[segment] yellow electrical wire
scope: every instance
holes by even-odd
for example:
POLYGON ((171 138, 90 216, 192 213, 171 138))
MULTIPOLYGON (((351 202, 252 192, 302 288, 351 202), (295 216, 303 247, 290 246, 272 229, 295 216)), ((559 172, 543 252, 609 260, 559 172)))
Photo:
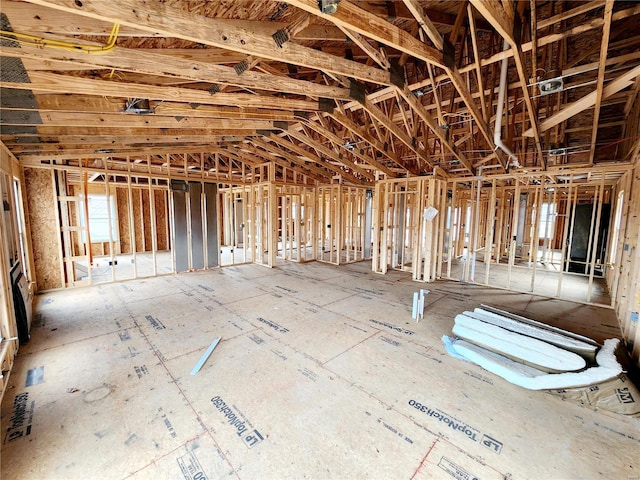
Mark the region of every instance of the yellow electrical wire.
POLYGON ((49 47, 90 54, 102 54, 107 53, 115 49, 120 25, 116 23, 113 26, 106 45, 100 46, 81 45, 70 42, 53 40, 26 34, 9 31, 0 30, 0 37, 5 39, 17 41, 20 43, 42 47, 49 47))

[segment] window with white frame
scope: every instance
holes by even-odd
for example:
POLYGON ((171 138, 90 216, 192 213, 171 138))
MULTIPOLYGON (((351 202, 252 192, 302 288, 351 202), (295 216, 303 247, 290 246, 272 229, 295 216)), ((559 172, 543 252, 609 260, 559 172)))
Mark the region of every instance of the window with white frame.
POLYGON ((539 239, 553 239, 555 231, 555 223, 557 215, 557 205, 554 203, 542 203, 540 210, 538 235, 539 239))
MULTIPOLYGON (((88 214, 89 220, 88 225, 91 243, 109 242, 118 240, 118 229, 115 202, 114 196, 103 194, 88 194, 88 214), (111 236, 109 232, 109 224, 111 221, 111 236)), ((84 208, 80 208, 80 212, 82 225, 86 225, 84 208)), ((86 241, 86 236, 83 231, 83 241, 86 241)))

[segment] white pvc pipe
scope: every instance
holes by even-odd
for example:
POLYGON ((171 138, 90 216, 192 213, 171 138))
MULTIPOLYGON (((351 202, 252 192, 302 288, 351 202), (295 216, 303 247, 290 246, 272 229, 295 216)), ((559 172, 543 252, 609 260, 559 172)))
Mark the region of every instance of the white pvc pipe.
MULTIPOLYGON (((497 105, 495 126, 494 131, 494 137, 495 149, 499 148, 508 155, 509 162, 515 166, 520 166, 517 158, 509 148, 503 143, 501 134, 503 110, 507 86, 508 57, 505 57, 502 61, 497 105)), ((503 50, 505 51, 511 48, 505 39, 503 50)))

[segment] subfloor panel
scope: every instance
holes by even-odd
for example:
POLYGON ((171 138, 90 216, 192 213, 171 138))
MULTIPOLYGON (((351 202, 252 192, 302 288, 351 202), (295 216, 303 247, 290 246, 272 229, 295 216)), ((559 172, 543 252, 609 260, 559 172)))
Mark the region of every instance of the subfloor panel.
POLYGON ((603 478, 638 479, 640 470, 640 419, 598 410, 555 395, 521 389, 471 364, 447 356, 440 337, 450 334, 455 315, 486 303, 602 340, 619 336, 614 310, 457 282, 416 283, 404 272, 392 271, 385 275, 371 273, 369 261, 337 267, 315 262, 306 264, 285 263, 273 269, 251 264, 49 293, 37 296, 31 341, 20 349, 2 405, 1 478, 78 479, 351 479, 580 479, 603 478), (411 320, 412 293, 426 287, 424 320, 411 320), (196 375, 189 374, 216 337, 222 339, 196 375))
MULTIPOLYGON (((555 297, 572 301, 607 306, 611 306, 611 299, 607 288, 606 281, 603 277, 593 276, 590 293, 589 286, 590 280, 588 275, 560 272, 553 268, 547 268, 541 263, 536 264, 536 270, 525 262, 511 267, 506 264, 500 264, 490 263, 489 268, 489 278, 486 277, 487 264, 476 260, 475 283, 489 285, 521 292, 529 292, 542 296, 555 297)), ((471 266, 465 264, 464 258, 453 261, 450 279, 464 279, 465 269, 469 268, 469 279, 471 275, 471 266)))

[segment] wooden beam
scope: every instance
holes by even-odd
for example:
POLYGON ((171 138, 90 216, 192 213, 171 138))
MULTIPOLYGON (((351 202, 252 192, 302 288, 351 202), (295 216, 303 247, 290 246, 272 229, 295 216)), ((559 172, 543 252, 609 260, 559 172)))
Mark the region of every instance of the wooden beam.
POLYGON ((470 162, 466 157, 456 146, 452 144, 450 140, 434 118, 430 115, 416 97, 406 87, 402 90, 398 89, 398 93, 400 94, 416 113, 429 127, 436 135, 443 146, 447 148, 455 157, 471 174, 475 175, 475 170, 470 162))
MULTIPOLYGON (((405 31, 388 22, 382 20, 370 13, 345 0, 341 2, 338 11, 331 15, 323 15, 318 9, 316 3, 311 0, 295 0, 290 3, 297 7, 326 19, 337 25, 348 28, 423 60, 428 63, 439 66, 446 71, 470 112, 478 124, 481 133, 490 147, 494 149, 493 139, 486 123, 463 79, 456 67, 450 68, 445 65, 443 54, 440 50, 430 47, 412 36, 405 31)), ((498 157, 502 168, 506 170, 506 161, 500 153, 498 157)))
POLYGON ((528 83, 530 77, 527 71, 526 64, 520 44, 514 37, 514 11, 508 12, 501 7, 500 3, 489 0, 470 0, 471 4, 493 25, 496 30, 509 44, 512 50, 529 119, 531 125, 530 129, 534 139, 537 153, 538 163, 544 168, 546 168, 546 160, 542 152, 542 147, 537 116, 529 91, 528 83))
POLYGON ((420 26, 438 50, 443 50, 444 42, 442 36, 423 9, 418 0, 404 0, 404 3, 415 18, 420 26))
POLYGON ((360 166, 356 164, 343 155, 341 157, 332 150, 316 141, 309 136, 291 129, 284 132, 285 134, 313 148, 317 153, 333 160, 334 161, 342 164, 353 172, 356 172, 370 181, 374 181, 374 175, 360 166))
MULTIPOLYGON (((543 132, 595 105, 597 97, 597 89, 593 92, 566 106, 540 123, 540 131, 543 132)), ((603 88, 601 99, 603 100, 628 87, 633 84, 635 78, 640 76, 640 64, 634 68, 621 75, 603 88)), ((529 130, 523 132, 523 136, 532 136, 532 132, 530 128, 529 130)))
POLYGON ((3 47, 2 52, 3 56, 34 59, 45 62, 54 61, 94 68, 104 68, 203 82, 210 84, 228 84, 253 89, 309 95, 331 98, 349 98, 349 90, 301 80, 277 78, 269 74, 254 72, 246 72, 242 75, 238 75, 233 68, 204 62, 200 62, 162 54, 154 54, 133 49, 118 48, 106 55, 88 55, 84 53, 50 48, 42 48, 29 45, 19 47, 3 47))
MULTIPOLYGON (((335 173, 342 176, 350 182, 356 184, 365 183, 366 179, 357 178, 354 174, 335 165, 331 162, 326 160, 294 143, 281 137, 274 133, 272 133, 265 137, 265 139, 289 150, 294 153, 303 157, 310 161, 335 173)), ((252 139, 252 143, 256 143, 256 139, 252 139)))
POLYGON ((406 170, 402 161, 397 154, 384 145, 381 141, 377 139, 363 126, 356 123, 343 112, 336 112, 335 110, 327 114, 333 119, 340 124, 369 144, 377 151, 392 161, 404 170, 406 170))
POLYGON ((96 159, 99 158, 124 157, 130 156, 175 154, 194 153, 210 153, 213 149, 209 146, 187 147, 177 146, 175 150, 171 150, 166 147, 146 150, 142 152, 138 149, 112 149, 115 151, 105 152, 96 152, 89 149, 67 150, 63 153, 59 154, 52 154, 48 153, 42 154, 27 154, 19 156, 20 161, 25 162, 61 160, 92 158, 96 159))
POLYGON ((241 151, 243 155, 250 154, 280 166, 286 169, 294 170, 321 183, 329 183, 332 177, 331 173, 318 168, 313 165, 306 165, 305 162, 296 157, 285 152, 278 152, 282 157, 277 156, 269 151, 274 147, 267 142, 260 141, 261 149, 251 144, 247 144, 238 146, 237 150, 241 151))
MULTIPOLYGON (((594 29, 601 28, 604 24, 604 18, 596 18, 590 21, 585 22, 570 28, 562 32, 552 33, 538 38, 538 47, 545 46, 562 40, 569 37, 583 34, 594 29)), ((613 22, 640 14, 640 5, 636 5, 623 10, 618 11, 613 13, 612 20, 613 22)), ((499 61, 506 57, 512 57, 514 53, 513 49, 502 51, 480 61, 483 67, 499 61)), ((521 48, 522 52, 528 52, 532 50, 532 42, 526 42, 521 44, 521 48)), ((459 69, 464 73, 474 68, 473 64, 469 64, 459 69)))
MULTIPOLYGON (((12 144, 7 144, 15 155, 42 155, 51 154, 56 155, 71 152, 85 152, 89 155, 102 152, 107 152, 116 153, 120 151, 130 151, 137 148, 140 151, 164 149, 167 151, 177 151, 181 149, 199 149, 212 151, 220 144, 213 140, 210 143, 205 140, 195 141, 190 141, 168 142, 161 139, 156 142, 119 142, 117 145, 110 142, 98 142, 100 141, 82 143, 72 142, 68 142, 57 144, 30 145, 12 144)), ((237 141, 241 141, 245 139, 239 137, 237 141)))
MULTIPOLYGON (((46 34, 52 32, 69 35, 109 36, 112 25, 96 19, 88 18, 82 22, 77 22, 73 14, 53 14, 52 10, 38 5, 25 8, 23 2, 5 0, 2 5, 3 11, 8 17, 17 32, 17 27, 28 26, 30 31, 35 34, 46 34)), ((334 41, 344 41, 345 37, 337 27, 326 25, 310 25, 292 36, 298 41, 315 41, 319 40, 334 41)), ((287 23, 276 21, 241 20, 241 25, 248 30, 255 31, 261 31, 269 35, 280 29, 287 27, 287 23)), ((433 9, 425 9, 426 13, 434 23, 448 30, 454 23, 456 17, 433 9)), ((388 10, 378 2, 359 2, 361 7, 382 18, 388 18, 388 10)), ((124 26, 119 30, 119 37, 148 37, 161 35, 124 26)), ((412 19, 411 13, 400 5, 395 8, 396 18, 406 20, 412 19)), ((489 25, 484 23, 479 26, 484 30, 489 30, 489 25)))
POLYGON ((183 129, 202 128, 214 129, 218 128, 225 129, 242 129, 257 130, 261 129, 268 130, 275 129, 272 121, 245 119, 221 119, 174 117, 164 117, 152 115, 142 115, 121 113, 117 114, 108 113, 104 114, 51 111, 41 114, 41 122, 35 121, 29 118, 22 119, 18 118, 3 118, 3 125, 14 125, 37 126, 42 125, 84 127, 100 127, 104 126, 126 128, 179 128, 183 129))
MULTIPOLYGON (((398 139, 403 143, 421 159, 425 162, 432 168, 433 166, 432 161, 425 150, 418 147, 416 140, 412 138, 393 122, 388 117, 378 106, 367 100, 366 100, 363 107, 366 111, 398 139)), ((407 167, 404 162, 399 165, 406 169, 410 172, 416 175, 423 173, 418 169, 407 167)))
POLYGON ((287 42, 279 48, 270 36, 260 32, 247 30, 231 21, 224 22, 220 19, 210 18, 183 10, 165 3, 151 2, 142 3, 135 0, 85 0, 81 2, 72 0, 27 0, 32 3, 92 18, 115 23, 161 34, 165 36, 228 49, 259 57, 308 67, 369 82, 390 85, 390 76, 387 72, 352 61, 326 54, 320 51, 291 42, 287 42))
MULTIPOLYGON (((316 3, 309 0, 293 0, 291 4, 328 20, 337 25, 354 30, 378 41, 382 42, 425 61, 445 69, 449 75, 468 108, 478 123, 481 132, 490 146, 493 146, 493 141, 486 124, 463 80, 457 69, 447 67, 444 63, 442 51, 430 47, 416 39, 403 30, 388 22, 384 22, 372 14, 345 0, 341 2, 337 12, 331 15, 323 15, 318 9, 316 3)), ((423 150, 417 149, 413 141, 393 123, 389 122, 387 117, 370 101, 363 106, 371 114, 423 160, 432 166, 431 161, 423 150)), ((506 162, 500 157, 501 164, 506 170, 506 162)))
MULTIPOLYGON (((471 5, 467 5, 467 13, 470 29, 470 33, 474 55, 474 62, 476 77, 479 88, 479 92, 484 92, 484 84, 480 62, 480 57, 478 45, 476 22, 473 15, 473 10, 471 5)), ((484 122, 488 123, 490 115, 489 115, 484 95, 480 95, 481 107, 484 122)), ((430 71, 430 79, 433 84, 433 77, 430 71)))
POLYGON ((327 20, 338 26, 343 27, 383 43, 428 62, 440 66, 444 66, 442 53, 438 50, 428 46, 401 29, 347 0, 342 0, 337 11, 330 15, 323 14, 318 8, 316 0, 294 0, 286 2, 291 5, 327 20), (389 42, 392 37, 394 42, 389 42))
MULTIPOLYGON (((307 126, 337 145, 342 147, 344 150, 345 139, 339 137, 333 132, 319 123, 320 116, 318 116, 318 121, 306 121, 302 123, 307 126)), ((394 178, 397 177, 397 173, 388 168, 377 160, 371 156, 364 155, 363 153, 360 153, 360 149, 356 148, 348 151, 350 154, 369 164, 374 168, 382 172, 390 178, 394 178)))
POLYGON ((548 18, 537 22, 537 29, 541 30, 554 24, 562 22, 574 17, 588 12, 595 9, 603 6, 605 2, 602 0, 594 0, 571 9, 548 18))
POLYGON ((381 67, 386 70, 390 69, 391 64, 383 52, 369 43, 369 41, 360 34, 338 24, 338 28, 359 47, 373 60, 381 67))
MULTIPOLYGON (((111 98, 88 95, 78 95, 42 94, 35 96, 37 107, 31 108, 22 107, 20 100, 16 101, 16 97, 6 93, 0 101, 2 110, 21 110, 38 111, 42 113, 50 111, 59 111, 85 113, 122 113, 125 108, 125 100, 115 100, 111 98)), ((240 108, 232 106, 215 106, 192 103, 157 101, 150 101, 150 108, 155 111, 155 116, 178 116, 208 118, 261 119, 268 120, 297 121, 292 110, 279 110, 256 108, 240 108)))
POLYGON ((459 35, 463 25, 464 19, 466 15, 466 4, 469 0, 464 0, 459 2, 458 11, 455 22, 451 31, 449 35, 449 41, 454 45, 457 43, 459 35))
POLYGON ((302 171, 309 171, 325 181, 330 181, 333 175, 332 172, 320 167, 308 157, 302 158, 279 147, 279 146, 269 142, 262 138, 252 139, 252 144, 263 149, 263 153, 258 149, 253 150, 253 153, 261 152, 261 156, 267 160, 274 161, 280 156, 283 160, 288 161, 283 165, 291 169, 293 164, 302 167, 302 171))
POLYGON ((118 137, 127 136, 147 136, 151 135, 162 136, 166 136, 168 141, 181 138, 185 134, 189 135, 200 136, 204 138, 212 138, 216 137, 229 138, 240 135, 244 136, 252 134, 252 130, 242 129, 217 129, 215 130, 206 128, 185 130, 178 128, 131 128, 119 127, 111 125, 96 127, 84 127, 81 130, 75 127, 64 127, 40 125, 37 133, 25 133, 2 135, 2 139, 11 138, 21 142, 34 137, 40 137, 42 141, 46 141, 51 137, 57 137, 61 135, 68 135, 83 138, 90 138, 100 135, 113 135, 118 137))
POLYGON ((172 101, 190 104, 203 105, 233 106, 243 108, 255 108, 282 109, 298 111, 318 111, 318 103, 314 102, 276 97, 265 95, 234 93, 217 93, 213 95, 206 91, 175 87, 163 87, 116 81, 88 79, 44 72, 30 72, 31 83, 20 83, 0 81, 0 87, 28 90, 38 93, 76 94, 80 95, 103 96, 121 98, 142 98, 161 101, 172 101))
POLYGON ((601 104, 603 93, 606 64, 611 25, 611 21, 613 10, 614 0, 606 0, 604 14, 604 23, 601 41, 596 89, 596 97, 594 107, 595 107, 593 119, 593 124, 589 157, 589 164, 593 165, 595 154, 596 141, 597 139, 601 104))
MULTIPOLYGON (((606 66, 617 65, 622 65, 630 61, 640 59, 640 51, 636 51, 614 57, 608 57, 605 62, 606 66)), ((599 61, 570 68, 562 69, 562 75, 565 76, 572 75, 597 70, 601 64, 599 61)))

